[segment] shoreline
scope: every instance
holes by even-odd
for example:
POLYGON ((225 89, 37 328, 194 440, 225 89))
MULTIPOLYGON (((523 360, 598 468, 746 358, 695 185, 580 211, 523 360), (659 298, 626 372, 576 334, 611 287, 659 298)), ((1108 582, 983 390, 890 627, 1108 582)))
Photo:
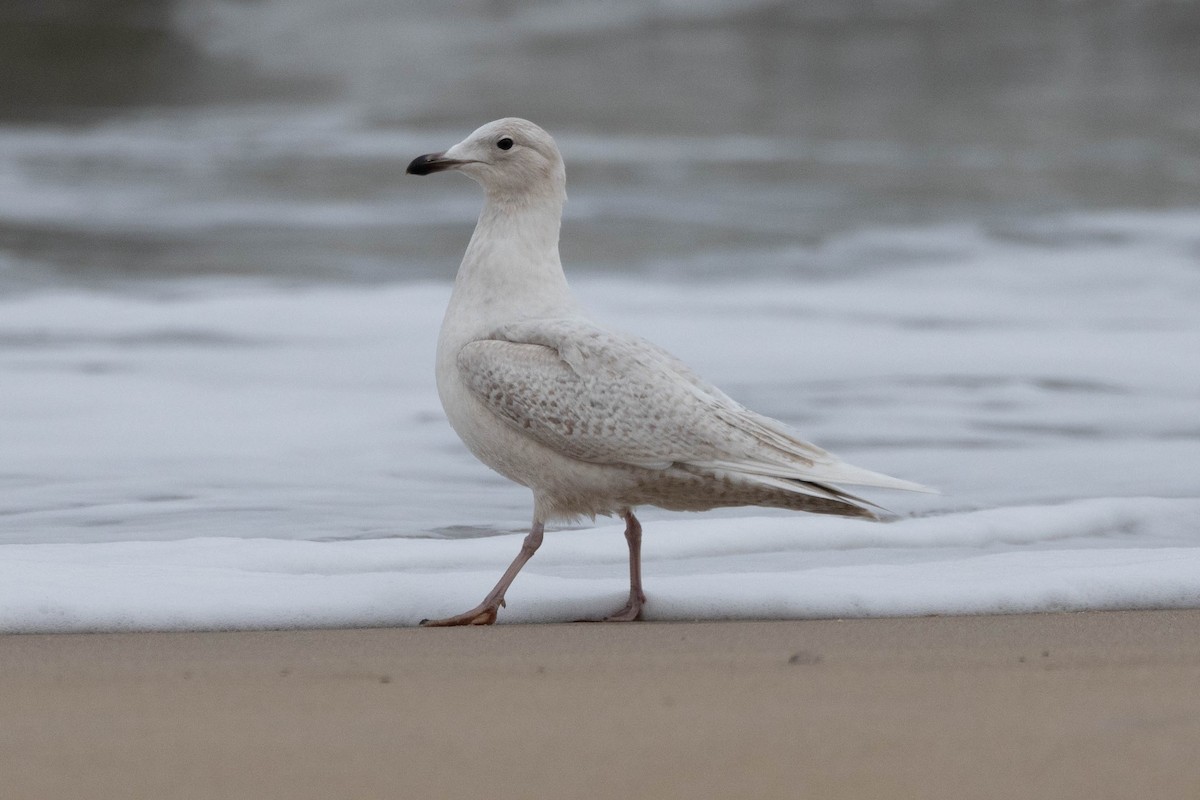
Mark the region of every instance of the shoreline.
POLYGON ((17 634, 0 636, 1 759, 8 796, 116 798, 553 797, 927 797, 1197 797, 1200 789, 1200 609, 981 616, 742 622, 510 625, 470 629, 345 629, 200 633, 17 634))

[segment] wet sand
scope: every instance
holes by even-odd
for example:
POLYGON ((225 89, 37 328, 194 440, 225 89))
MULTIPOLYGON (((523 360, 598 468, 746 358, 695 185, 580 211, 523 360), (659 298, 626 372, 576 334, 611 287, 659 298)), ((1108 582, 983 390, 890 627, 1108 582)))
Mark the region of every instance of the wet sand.
POLYGON ((0 636, 0 773, 4 797, 19 798, 539 798, 1070 798, 1200 798, 1200 610, 899 619, 520 626, 447 630, 344 630, 226 633, 0 636))

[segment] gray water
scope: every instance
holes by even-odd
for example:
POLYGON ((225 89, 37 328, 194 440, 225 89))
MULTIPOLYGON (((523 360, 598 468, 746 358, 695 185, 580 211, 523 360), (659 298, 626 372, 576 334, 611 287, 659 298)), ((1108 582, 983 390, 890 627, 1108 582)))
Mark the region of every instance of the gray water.
POLYGON ((1076 211, 1200 206, 1200 6, 1191 3, 1089 2, 648 2, 558 3, 281 0, 93 3, 65 0, 52 4, 5 4, 0 15, 0 291, 75 286, 131 291, 191 277, 234 276, 288 283, 448 279, 479 203, 475 191, 460 180, 421 181, 402 174, 413 155, 444 148, 487 120, 506 115, 528 116, 556 134, 567 159, 571 194, 562 250, 572 272, 620 271, 671 280, 746 274, 840 274, 913 257, 893 244, 847 260, 824 246, 860 232, 970 223, 997 238, 1077 244, 1041 220, 1076 211))
POLYGON ((491 118, 526 115, 554 133, 568 162, 569 189, 562 254, 582 299, 603 320, 661 343, 746 404, 781 419, 857 464, 940 487, 944 495, 877 498, 899 514, 929 515, 1030 505, 1052 522, 1058 502, 1100 497, 1195 497, 1200 451, 1200 4, 1121 2, 538 3, 279 0, 0 4, 0 542, 12 544, 245 536, 278 539, 476 535, 526 526, 530 495, 478 465, 445 424, 432 382, 433 342, 450 283, 480 205, 479 190, 461 175, 405 176, 412 157, 448 147, 491 118))

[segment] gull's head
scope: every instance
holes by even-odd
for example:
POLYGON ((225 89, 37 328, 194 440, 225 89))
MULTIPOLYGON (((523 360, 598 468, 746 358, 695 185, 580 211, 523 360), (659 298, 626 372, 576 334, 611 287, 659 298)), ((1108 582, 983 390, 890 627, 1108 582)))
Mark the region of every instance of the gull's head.
POLYGON ((540 127, 524 119, 506 118, 486 124, 446 151, 419 156, 408 165, 407 174, 423 175, 448 170, 461 171, 483 186, 490 198, 513 202, 525 202, 541 198, 565 199, 565 170, 560 153, 552 137, 540 127))

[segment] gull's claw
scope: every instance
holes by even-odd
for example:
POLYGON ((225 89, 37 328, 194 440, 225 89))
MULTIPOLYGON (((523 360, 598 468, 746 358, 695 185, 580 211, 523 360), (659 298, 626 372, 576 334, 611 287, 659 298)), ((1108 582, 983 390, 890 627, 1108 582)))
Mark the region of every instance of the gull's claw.
POLYGON ((493 606, 481 606, 458 615, 446 618, 434 620, 421 620, 420 627, 447 627, 471 625, 490 625, 495 623, 497 618, 497 608, 493 606))
POLYGON ((634 602, 632 597, 630 601, 620 610, 602 619, 603 622, 621 622, 636 621, 641 619, 643 607, 642 601, 634 602))

